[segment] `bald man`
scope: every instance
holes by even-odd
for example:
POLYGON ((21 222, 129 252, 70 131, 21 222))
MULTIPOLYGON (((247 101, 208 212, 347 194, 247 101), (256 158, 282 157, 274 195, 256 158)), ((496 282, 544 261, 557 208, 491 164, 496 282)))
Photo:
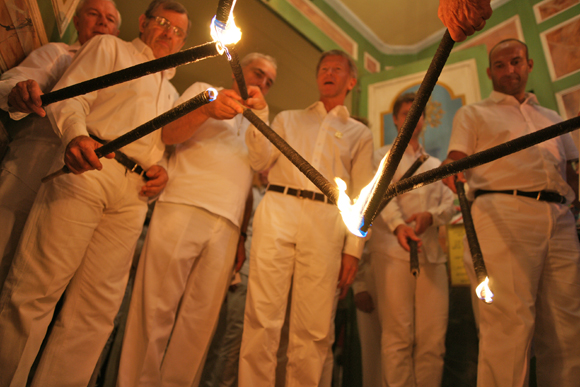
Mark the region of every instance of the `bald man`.
MULTIPOLYGON (((479 306, 480 328, 478 386, 527 386, 532 339, 537 360, 537 386, 577 386, 580 379, 580 348, 577 341, 580 336, 580 249, 574 219, 568 205, 576 196, 566 181, 567 164, 578 158, 578 152, 569 133, 465 172, 473 204, 471 210, 494 296, 493 303, 479 306)), ((454 119, 447 163, 539 130, 561 121, 557 113, 540 106, 535 96, 526 91, 526 84, 534 64, 524 43, 514 39, 499 42, 490 52, 488 74, 494 90, 488 99, 459 109, 454 119)), ((452 177, 443 181, 455 191, 452 177)), ((457 178, 465 180, 462 173, 457 178)))

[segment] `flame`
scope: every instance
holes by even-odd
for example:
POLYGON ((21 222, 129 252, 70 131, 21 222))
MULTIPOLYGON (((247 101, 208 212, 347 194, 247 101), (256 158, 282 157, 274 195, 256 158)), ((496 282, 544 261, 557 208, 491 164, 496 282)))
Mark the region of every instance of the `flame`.
POLYGON ((494 295, 489 287, 489 279, 487 276, 484 281, 479 284, 476 289, 476 293, 479 298, 487 303, 492 303, 492 299, 494 295))
POLYGON ((364 237, 368 234, 360 229, 364 223, 364 210, 373 193, 386 165, 387 153, 382 160, 377 172, 369 184, 362 189, 357 199, 355 199, 351 204, 351 199, 346 192, 347 184, 341 179, 336 176, 335 181, 339 190, 339 196, 337 201, 337 205, 340 211, 344 222, 350 232, 359 237, 364 237))
POLYGON ((225 50, 229 59, 229 53, 227 53, 226 45, 233 44, 237 43, 241 38, 241 30, 236 26, 233 15, 233 11, 235 3, 235 0, 233 5, 231 11, 226 24, 217 20, 215 16, 212 20, 210 26, 210 31, 212 38, 216 41, 218 52, 221 54, 223 54, 225 50))
POLYGON ((208 98, 210 102, 212 102, 216 99, 218 95, 218 91, 214 88, 211 88, 211 87, 206 90, 208 94, 208 98))

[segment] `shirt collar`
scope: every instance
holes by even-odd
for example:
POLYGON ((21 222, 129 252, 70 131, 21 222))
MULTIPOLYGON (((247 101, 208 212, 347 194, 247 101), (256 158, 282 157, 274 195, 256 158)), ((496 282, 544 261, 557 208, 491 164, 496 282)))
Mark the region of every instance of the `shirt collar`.
POLYGON ((321 117, 325 117, 328 114, 333 114, 337 116, 343 123, 347 122, 350 115, 347 108, 343 105, 336 106, 329 112, 326 111, 326 109, 321 101, 317 101, 310 106, 305 110, 312 110, 318 113, 321 117))
POLYGON ((419 145, 416 151, 414 150, 410 144, 407 147, 405 151, 405 153, 409 153, 410 155, 418 157, 425 153, 422 145, 419 141, 419 145))
MULTIPOLYGON (((519 101, 514 97, 494 90, 490 95, 490 99, 494 102, 498 104, 502 102, 517 104, 519 105, 519 101)), ((532 93, 526 93, 526 98, 523 102, 532 105, 537 105, 539 104, 536 96, 532 93)))
MULTIPOLYGON (((142 54, 150 61, 156 59, 150 47, 143 42, 140 38, 135 38, 132 42, 133 45, 138 52, 142 54)), ((172 79, 176 72, 176 68, 171 68, 163 71, 164 76, 168 79, 172 79)))

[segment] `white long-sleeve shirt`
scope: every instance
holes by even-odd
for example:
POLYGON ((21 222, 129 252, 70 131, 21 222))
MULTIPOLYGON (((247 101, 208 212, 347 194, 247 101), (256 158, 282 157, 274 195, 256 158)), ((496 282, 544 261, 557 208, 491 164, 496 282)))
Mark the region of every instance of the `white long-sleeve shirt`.
MULTIPOLYGON (((525 101, 521 104, 512 96, 493 91, 490 97, 480 102, 462 107, 455 115, 449 147, 449 151, 459 151, 468 155, 485 150, 508 141, 534 132, 562 121, 557 113, 539 105, 535 95, 528 94, 525 101)), ((574 199, 574 193, 566 181, 566 160, 578 159, 578 152, 569 133, 568 133, 497 160, 469 170, 465 173, 472 193, 479 189, 492 190, 509 190, 534 191, 547 190, 557 192, 566 197, 569 203, 574 199)))
MULTIPOLYGON (((452 192, 441 181, 437 181, 393 198, 375 220, 372 227, 373 231, 369 243, 370 252, 383 252, 390 256, 400 259, 409 260, 411 255, 399 245, 396 237, 393 233, 397 227, 405 222, 413 214, 427 211, 432 215, 433 221, 432 225, 426 229, 423 234, 418 235, 422 242, 422 256, 430 263, 441 263, 446 261, 446 257, 439 246, 437 226, 446 224, 452 217, 454 210, 452 192)), ((394 175, 393 181, 397 182, 419 156, 423 153, 422 146, 413 152, 412 146, 408 146, 394 175)), ((442 163, 434 157, 429 157, 415 173, 421 173, 437 167, 442 163)), ((375 153, 375 160, 380 161, 392 147, 388 145, 379 149, 375 153)), ((409 226, 414 227, 414 221, 409 226)))
MULTIPOLYGON (((46 163, 46 152, 56 152, 60 145, 60 140, 53 130, 50 120, 46 117, 40 117, 35 114, 30 114, 19 112, 10 112, 11 121, 7 128, 12 140, 9 151, 2 161, 1 168, 16 176, 33 191, 37 191, 40 179, 46 175, 46 169, 38 166, 39 163, 46 163)), ((8 111, 8 96, 10 92, 18 82, 34 79, 38 84, 41 90, 45 93, 51 90, 70 65, 74 56, 81 47, 77 41, 73 46, 62 43, 49 43, 40 47, 32 52, 17 66, 3 73, 0 78, 0 106, 2 110, 8 111)))
MULTIPOLYGON (((322 102, 318 101, 304 110, 286 111, 279 114, 272 123, 272 129, 288 142, 293 148, 327 179, 333 184, 336 176, 347 183, 349 196, 356 197, 362 188, 370 182, 373 176, 372 156, 373 152, 372 136, 370 130, 359 122, 350 118, 347 108, 339 105, 327 113, 322 102)), ((250 151, 250 164, 257 172, 271 168, 268 177, 270 184, 284 186, 317 192, 321 191, 256 129, 252 126, 245 137, 250 151)), ((364 244, 363 240, 347 232, 343 253, 349 254, 360 258, 364 244)))
MULTIPOLYGON (((211 118, 204 122, 190 138, 181 144, 176 145, 175 152, 170 155, 167 165, 169 180, 159 200, 167 202, 197 206, 226 218, 236 225, 240 226, 247 196, 251 187, 252 175, 248 157, 248 151, 245 141, 246 131, 250 123, 242 115, 238 115, 231 120, 218 120, 211 118)), ((212 86, 205 83, 195 83, 186 90, 177 102, 176 105, 184 102, 212 86)), ((268 108, 255 113, 266 121, 268 116, 268 108)))
MULTIPOLYGON (((175 73, 175 69, 170 69, 63 101, 49 105, 48 110, 54 128, 60 136, 63 143, 67 144, 76 136, 92 134, 106 141, 110 141, 165 112, 173 107, 178 94, 169 81, 175 73)), ((148 61, 155 59, 152 51, 139 37, 130 42, 126 42, 109 34, 92 38, 80 49, 74 61, 55 87, 55 90, 148 61)), ((147 169, 161 159, 164 149, 161 139, 161 132, 158 130, 120 149, 128 156, 147 169)))
MULTIPOLYGON (((0 78, 0 109, 8 112, 8 96, 10 92, 18 82, 33 79, 38 83, 41 90, 45 93, 51 90, 62 76, 71 63, 74 56, 81 47, 78 41, 72 45, 68 45, 64 43, 48 43, 31 52, 19 65, 3 73, 0 78)), ((9 114, 13 120, 19 120, 28 114, 25 113, 15 112, 9 114)))

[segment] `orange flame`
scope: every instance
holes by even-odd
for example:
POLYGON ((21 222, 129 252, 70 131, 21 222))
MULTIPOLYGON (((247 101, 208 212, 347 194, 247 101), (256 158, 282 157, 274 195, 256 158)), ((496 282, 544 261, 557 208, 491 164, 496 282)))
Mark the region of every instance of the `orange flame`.
POLYGON ((489 279, 487 276, 484 281, 479 284, 476 289, 476 293, 479 298, 487 303, 492 303, 494 294, 492 293, 490 288, 489 285, 489 279))
POLYGON ((238 42, 241 38, 241 30, 236 26, 233 15, 233 11, 234 7, 232 5, 232 11, 231 11, 227 22, 225 25, 217 20, 215 15, 210 25, 210 32, 212 37, 217 43, 217 48, 219 53, 222 54, 226 50, 225 46, 230 44, 234 44, 238 42))
POLYGON ((351 202, 350 198, 346 192, 347 184, 341 179, 337 177, 335 178, 339 191, 339 195, 337 204, 344 222, 350 232, 359 237, 364 237, 368 234, 360 229, 364 220, 364 210, 373 193, 386 165, 388 153, 386 154, 382 160, 377 172, 369 184, 363 188, 358 196, 358 198, 351 202))

